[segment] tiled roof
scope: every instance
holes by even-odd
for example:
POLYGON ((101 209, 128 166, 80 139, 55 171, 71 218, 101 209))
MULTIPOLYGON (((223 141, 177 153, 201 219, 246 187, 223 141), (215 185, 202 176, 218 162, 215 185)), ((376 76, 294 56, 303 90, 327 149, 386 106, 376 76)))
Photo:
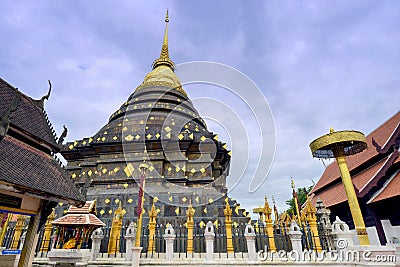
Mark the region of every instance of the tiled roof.
POLYGON ((400 182, 400 172, 397 172, 392 179, 391 179, 383 186, 381 191, 380 191, 372 198, 370 202, 373 203, 390 198, 394 197, 399 196, 400 182))
POLYGON ((53 225, 76 226, 90 226, 88 225, 95 226, 106 226, 102 221, 98 219, 94 213, 95 209, 96 201, 86 201, 85 205, 81 208, 71 205, 68 210, 66 215, 52 222, 53 225))
MULTIPOLYGON (((360 153, 350 156, 346 158, 349 170, 351 171, 362 164, 369 160, 378 155, 378 153, 372 143, 372 137, 382 147, 390 137, 400 122, 400 111, 391 118, 371 133, 366 137, 367 145, 367 149, 360 153)), ((323 174, 311 192, 313 193, 317 192, 326 186, 330 184, 340 180, 340 173, 336 161, 328 165, 323 174)))
POLYGON ((95 226, 104 227, 105 225, 104 223, 93 214, 68 214, 52 222, 53 225, 72 226, 95 226))
POLYGON ((0 143, 0 180, 13 185, 23 191, 50 197, 71 203, 76 204, 80 203, 84 201, 83 197, 69 179, 70 179, 51 155, 46 153, 18 140, 13 137, 6 135, 0 143))
POLYGON ((95 201, 86 201, 85 205, 84 206, 80 208, 73 205, 70 206, 67 212, 67 214, 84 214, 95 213, 95 201))
MULTIPOLYGON (((29 133, 36 138, 39 138, 49 144, 55 147, 58 147, 54 137, 50 128, 47 122, 42 109, 34 103, 34 101, 29 97, 21 93, 22 96, 21 101, 16 111, 12 115, 11 124, 29 133)), ((2 79, 0 77, 0 117, 8 107, 15 97, 18 90, 12 86, 2 79)))
MULTIPOLYGON (((317 197, 313 197, 311 201, 315 205, 317 198, 321 198, 325 205, 329 207, 346 201, 347 197, 342 183, 337 183, 337 184, 322 191, 317 194, 317 197)), ((357 190, 361 189, 384 164, 387 158, 385 158, 376 164, 365 170, 357 175, 352 177, 353 184, 357 190)))

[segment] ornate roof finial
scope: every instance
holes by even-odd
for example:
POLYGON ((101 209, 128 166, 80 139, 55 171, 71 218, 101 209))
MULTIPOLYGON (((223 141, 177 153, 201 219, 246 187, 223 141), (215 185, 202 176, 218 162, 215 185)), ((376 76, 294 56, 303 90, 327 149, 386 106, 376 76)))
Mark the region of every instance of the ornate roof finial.
POLYGON ((167 10, 165 20, 166 24, 164 36, 160 57, 153 62, 153 69, 161 65, 166 65, 170 67, 173 71, 175 66, 173 62, 169 57, 168 44, 168 21, 169 23, 168 8, 167 10))

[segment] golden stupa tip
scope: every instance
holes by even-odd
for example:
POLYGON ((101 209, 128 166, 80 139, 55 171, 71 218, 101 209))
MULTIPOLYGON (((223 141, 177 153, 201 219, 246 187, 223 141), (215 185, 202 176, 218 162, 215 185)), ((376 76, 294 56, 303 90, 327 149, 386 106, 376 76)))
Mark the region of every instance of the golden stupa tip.
POLYGON ((291 186, 294 190, 295 186, 294 181, 292 177, 291 178, 291 186))
POLYGON ((166 65, 168 66, 173 70, 175 69, 173 61, 169 58, 168 39, 168 25, 169 19, 168 10, 167 8, 165 19, 166 24, 165 29, 161 52, 159 58, 154 61, 153 64, 153 69, 154 69, 158 66, 162 65, 166 65))
POLYGON ((167 8, 166 13, 165 22, 168 23, 169 21, 168 10, 167 8))
POLYGON ((333 133, 334 131, 334 130, 331 126, 330 128, 330 133, 333 133))

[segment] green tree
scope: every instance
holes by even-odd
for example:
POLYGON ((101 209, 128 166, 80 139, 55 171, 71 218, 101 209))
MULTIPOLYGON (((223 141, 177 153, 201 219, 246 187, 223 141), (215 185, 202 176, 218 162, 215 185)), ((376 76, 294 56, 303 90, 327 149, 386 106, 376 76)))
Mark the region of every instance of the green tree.
MULTIPOLYGON (((308 189, 306 187, 298 188, 297 187, 297 192, 298 200, 300 208, 306 202, 307 198, 307 194, 312 190, 313 186, 309 186, 308 189)), ((286 201, 286 204, 290 207, 286 210, 290 215, 295 214, 296 214, 295 206, 295 202, 293 196, 292 198, 286 201)))

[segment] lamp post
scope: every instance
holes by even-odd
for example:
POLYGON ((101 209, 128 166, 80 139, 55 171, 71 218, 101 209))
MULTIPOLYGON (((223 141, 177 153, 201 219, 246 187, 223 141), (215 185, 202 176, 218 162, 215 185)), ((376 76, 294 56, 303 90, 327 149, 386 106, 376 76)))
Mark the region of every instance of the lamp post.
POLYGON ((140 247, 140 240, 141 236, 142 222, 143 218, 142 217, 143 213, 144 197, 144 191, 146 175, 146 172, 149 166, 146 164, 145 159, 142 164, 139 165, 139 170, 140 168, 141 172, 139 187, 138 201, 138 205, 137 214, 138 212, 137 229, 136 234, 135 247, 140 247))
POLYGON ((330 133, 316 139, 310 143, 310 148, 314 157, 321 158, 335 158, 337 162, 341 175, 342 181, 348 200, 348 202, 358 238, 361 245, 370 245, 370 243, 357 197, 351 178, 346 161, 346 156, 356 154, 364 150, 367 146, 365 137, 363 133, 356 131, 340 131, 336 132, 331 127, 330 133))
POLYGON ((299 207, 298 196, 296 191, 294 181, 292 177, 291 179, 292 194, 294 201, 295 211, 297 215, 297 218, 299 226, 302 226, 300 211, 299 207))

